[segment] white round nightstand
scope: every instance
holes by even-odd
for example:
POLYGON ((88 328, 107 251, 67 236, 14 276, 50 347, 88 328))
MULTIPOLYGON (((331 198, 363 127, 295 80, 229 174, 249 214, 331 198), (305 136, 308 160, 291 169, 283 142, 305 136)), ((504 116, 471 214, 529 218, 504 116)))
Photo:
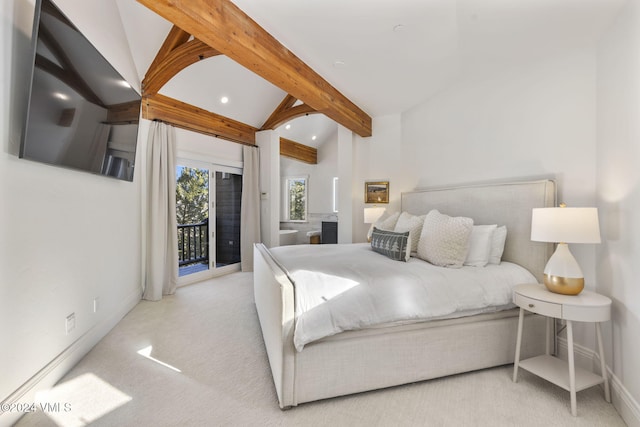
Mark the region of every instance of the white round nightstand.
POLYGON ((576 296, 557 294, 548 291, 543 284, 524 284, 514 287, 513 299, 514 303, 519 306, 520 310, 514 367, 513 382, 517 381, 518 368, 520 367, 553 383, 570 392, 572 415, 577 416, 576 392, 599 384, 604 383, 605 398, 607 402, 611 402, 603 348, 601 328, 600 323, 610 320, 611 300, 605 296, 585 290, 576 296), (602 376, 595 375, 591 372, 575 367, 573 341, 573 321, 590 322, 595 322, 602 376), (525 310, 542 315, 547 316, 547 344, 545 354, 520 361, 520 349, 521 345, 524 314, 525 310), (566 320, 568 348, 568 362, 563 361, 551 355, 549 345, 549 334, 552 318, 566 320))

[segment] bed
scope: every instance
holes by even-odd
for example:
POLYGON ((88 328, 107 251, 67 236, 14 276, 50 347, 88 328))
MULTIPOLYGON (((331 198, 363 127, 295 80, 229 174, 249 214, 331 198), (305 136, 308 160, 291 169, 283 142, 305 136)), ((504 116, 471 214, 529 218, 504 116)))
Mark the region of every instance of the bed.
MULTIPOLYGON (((257 311, 280 407, 284 409, 307 402, 404 384, 513 363, 519 310, 506 307, 499 311, 471 311, 462 316, 425 321, 391 322, 315 336, 301 342, 296 336, 296 286, 301 288, 299 275, 295 286, 288 266, 264 245, 256 244, 254 248, 254 294, 257 311)), ((555 206, 556 189, 553 180, 535 180, 429 189, 403 193, 401 199, 401 210, 417 215, 425 214, 435 209, 448 215, 470 217, 477 224, 504 224, 508 230, 502 261, 525 267, 539 282, 546 263, 553 251, 553 245, 530 241, 531 209, 538 207, 555 206)), ((525 324, 522 357, 537 355, 545 349, 545 318, 532 314, 525 324)), ((316 250, 339 249, 344 245, 320 245, 316 250)), ((357 249, 365 245, 349 245, 357 249)))

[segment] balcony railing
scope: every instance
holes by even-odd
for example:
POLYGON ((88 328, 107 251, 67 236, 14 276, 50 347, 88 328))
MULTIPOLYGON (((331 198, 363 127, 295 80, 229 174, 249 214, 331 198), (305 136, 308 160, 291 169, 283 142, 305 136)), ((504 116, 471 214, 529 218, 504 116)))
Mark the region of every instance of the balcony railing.
POLYGON ((177 226, 178 238, 178 259, 180 267, 192 264, 201 263, 208 263, 208 247, 209 243, 208 234, 208 220, 206 219, 200 223, 194 224, 180 224, 177 226))

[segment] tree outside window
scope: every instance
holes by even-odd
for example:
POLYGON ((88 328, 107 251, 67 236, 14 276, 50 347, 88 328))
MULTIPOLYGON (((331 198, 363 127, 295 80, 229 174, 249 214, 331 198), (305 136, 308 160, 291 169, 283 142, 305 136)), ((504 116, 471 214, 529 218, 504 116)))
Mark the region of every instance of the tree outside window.
POLYGON ((293 178, 288 178, 286 181, 287 207, 288 221, 306 221, 307 207, 307 177, 295 177, 293 178))

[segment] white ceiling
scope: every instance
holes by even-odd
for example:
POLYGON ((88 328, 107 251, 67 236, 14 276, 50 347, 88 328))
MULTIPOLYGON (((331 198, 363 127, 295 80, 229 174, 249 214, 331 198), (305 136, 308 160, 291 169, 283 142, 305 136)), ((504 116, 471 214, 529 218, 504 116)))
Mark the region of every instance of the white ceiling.
MULTIPOLYGON (((402 112, 426 100, 435 93, 459 79, 559 55, 574 49, 593 46, 626 0, 298 0, 232 0, 235 4, 335 87, 372 117, 402 112)), ((212 57, 186 68, 159 92, 259 128, 284 97, 284 92, 225 57, 212 57), (218 101, 222 95, 229 97, 229 103, 223 105, 218 101)), ((172 25, 133 0, 117 0, 136 66, 141 80, 172 25)), ((311 115, 293 121, 291 131, 281 131, 282 136, 310 145, 319 146, 335 129, 335 123, 321 115, 311 115)))

